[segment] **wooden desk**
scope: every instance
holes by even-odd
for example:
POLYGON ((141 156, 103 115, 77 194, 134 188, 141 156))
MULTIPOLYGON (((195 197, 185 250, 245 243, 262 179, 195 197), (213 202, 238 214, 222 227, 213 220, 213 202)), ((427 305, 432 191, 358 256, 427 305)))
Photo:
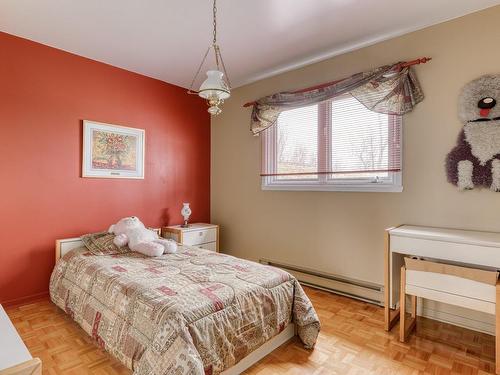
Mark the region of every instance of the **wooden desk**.
MULTIPOLYGON (((385 233, 384 272, 385 328, 388 332, 400 318, 400 312, 395 302, 398 301, 400 285, 401 267, 404 263, 404 256, 413 256, 425 259, 468 267, 496 271, 500 270, 500 233, 462 230, 416 226, 404 225, 387 229, 385 233)), ((496 314, 496 347, 497 369, 500 369, 500 314, 496 314)), ((497 302, 499 299, 499 293, 497 288, 497 302)))

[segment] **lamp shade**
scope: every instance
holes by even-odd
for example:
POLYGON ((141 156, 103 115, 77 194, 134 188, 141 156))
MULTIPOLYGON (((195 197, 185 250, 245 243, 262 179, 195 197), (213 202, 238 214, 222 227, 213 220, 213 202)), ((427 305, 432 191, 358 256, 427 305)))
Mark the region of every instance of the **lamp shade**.
POLYGON ((201 85, 198 91, 198 95, 203 98, 208 99, 212 98, 216 98, 220 100, 224 100, 230 97, 230 91, 223 77, 223 72, 216 70, 210 70, 206 72, 207 78, 201 85))

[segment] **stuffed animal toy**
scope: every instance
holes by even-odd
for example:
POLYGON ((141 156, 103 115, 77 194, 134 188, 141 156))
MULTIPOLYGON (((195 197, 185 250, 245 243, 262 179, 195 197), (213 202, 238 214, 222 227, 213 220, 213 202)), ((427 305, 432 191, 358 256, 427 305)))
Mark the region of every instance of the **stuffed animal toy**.
POLYGON ((108 231, 110 233, 115 234, 114 244, 120 247, 128 244, 129 248, 133 251, 141 253, 147 256, 159 256, 165 253, 175 253, 177 250, 177 245, 173 240, 163 239, 159 238, 158 234, 153 231, 146 228, 139 218, 133 216, 121 219, 115 224, 111 225, 108 231))
POLYGON ((447 156, 446 167, 449 182, 456 185, 461 190, 469 190, 477 186, 485 186, 496 192, 500 191, 500 103, 500 75, 486 75, 468 83, 462 90, 459 97, 459 117, 464 125, 455 147, 447 156))

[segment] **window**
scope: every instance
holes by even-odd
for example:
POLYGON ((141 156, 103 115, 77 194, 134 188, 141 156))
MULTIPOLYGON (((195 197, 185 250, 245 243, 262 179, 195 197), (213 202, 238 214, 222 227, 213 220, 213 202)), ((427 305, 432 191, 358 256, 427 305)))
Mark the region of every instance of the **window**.
POLYGON ((276 124, 263 132, 262 143, 263 156, 262 161, 262 188, 272 190, 321 190, 344 191, 380 191, 397 192, 402 191, 401 164, 401 116, 381 114, 369 110, 353 97, 349 93, 319 104, 285 111, 281 113, 276 124))

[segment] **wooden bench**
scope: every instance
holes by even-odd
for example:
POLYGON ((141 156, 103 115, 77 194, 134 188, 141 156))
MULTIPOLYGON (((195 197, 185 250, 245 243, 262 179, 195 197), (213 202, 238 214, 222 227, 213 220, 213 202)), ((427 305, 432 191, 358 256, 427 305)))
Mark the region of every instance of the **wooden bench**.
POLYGON ((498 278, 498 272, 468 267, 459 266, 411 258, 405 258, 405 264, 401 268, 400 293, 400 341, 405 342, 408 336, 415 327, 416 317, 416 297, 437 301, 491 314, 498 315, 497 310, 500 306, 497 302, 498 278), (406 295, 411 296, 411 317, 407 324, 406 313, 406 295))

